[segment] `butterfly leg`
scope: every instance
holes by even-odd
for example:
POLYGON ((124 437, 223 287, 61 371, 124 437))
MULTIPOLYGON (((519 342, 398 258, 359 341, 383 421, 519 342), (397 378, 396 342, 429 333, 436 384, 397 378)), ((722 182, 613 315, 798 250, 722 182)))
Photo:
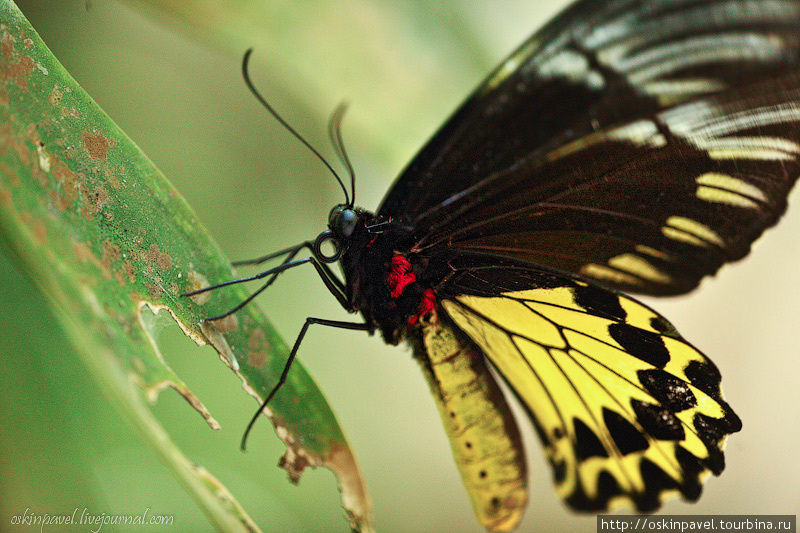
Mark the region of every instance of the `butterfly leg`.
MULTIPOLYGON (((245 306, 256 297, 268 288, 277 278, 280 272, 274 272, 271 276, 262 286, 244 300, 234 307, 226 312, 219 315, 207 318, 206 320, 213 321, 222 319, 236 312, 245 306)), ((290 252, 281 264, 281 266, 286 264, 292 261, 301 248, 302 247, 296 247, 296 248, 290 251, 290 252)))
POLYGON ((231 262, 235 266, 239 266, 258 265, 268 261, 288 254, 290 257, 294 257, 301 249, 306 248, 311 249, 312 244, 309 240, 296 245, 256 258, 231 262))
POLYGON ((271 276, 269 280, 256 291, 236 306, 222 314, 207 318, 210 321, 223 319, 241 309, 272 284, 281 272, 311 262, 320 276, 327 289, 332 293, 343 308, 350 310, 350 306, 344 291, 344 286, 340 279, 325 265, 321 264, 317 259, 313 257, 297 260, 292 260, 300 250, 301 246, 291 252, 280 265, 250 277, 236 279, 184 293, 180 296, 189 297, 213 290, 236 284, 262 279, 267 276, 271 276))
POLYGON ((296 356, 299 347, 310 325, 316 324, 343 329, 363 331, 370 331, 370 326, 365 323, 348 322, 324 319, 311 317, 307 317, 305 322, 298 335, 288 357, 278 382, 273 388, 264 400, 258 410, 251 419, 243 435, 240 447, 244 452, 246 449, 246 443, 249 433, 257 419, 280 388, 284 384, 291 366, 296 356))
POLYGON ((273 274, 276 274, 303 264, 313 261, 312 257, 298 260, 285 262, 278 266, 260 273, 256 275, 232 280, 184 293, 180 296, 189 297, 228 286, 264 278, 273 274))

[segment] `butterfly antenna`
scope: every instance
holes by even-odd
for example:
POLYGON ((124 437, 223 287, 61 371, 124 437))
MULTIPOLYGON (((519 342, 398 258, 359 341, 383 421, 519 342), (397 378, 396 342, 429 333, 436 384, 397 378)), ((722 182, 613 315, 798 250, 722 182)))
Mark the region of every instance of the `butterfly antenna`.
POLYGON ((334 110, 330 118, 328 126, 328 131, 331 142, 338 157, 342 163, 347 169, 350 178, 351 186, 351 197, 350 208, 355 204, 355 173, 343 141, 341 129, 344 116, 348 108, 348 102, 342 102, 334 110))
POLYGON ((256 98, 278 122, 305 146, 324 164, 333 175, 344 192, 345 200, 348 205, 352 205, 348 192, 343 181, 326 159, 304 138, 280 116, 277 112, 266 100, 255 87, 249 75, 249 60, 253 50, 252 48, 246 51, 243 58, 242 67, 243 77, 248 88, 256 98))

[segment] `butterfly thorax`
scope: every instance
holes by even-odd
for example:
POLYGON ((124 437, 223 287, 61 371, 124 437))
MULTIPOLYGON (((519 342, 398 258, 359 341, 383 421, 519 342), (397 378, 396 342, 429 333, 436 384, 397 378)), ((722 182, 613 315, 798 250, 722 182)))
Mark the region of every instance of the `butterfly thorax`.
POLYGON ((409 253, 404 245, 410 232, 389 221, 381 219, 371 213, 359 211, 359 223, 350 238, 340 260, 345 279, 347 295, 352 311, 360 311, 369 325, 380 331, 386 342, 397 345, 404 337, 406 332, 418 322, 419 318, 435 309, 435 295, 426 281, 427 260, 416 254, 409 253))

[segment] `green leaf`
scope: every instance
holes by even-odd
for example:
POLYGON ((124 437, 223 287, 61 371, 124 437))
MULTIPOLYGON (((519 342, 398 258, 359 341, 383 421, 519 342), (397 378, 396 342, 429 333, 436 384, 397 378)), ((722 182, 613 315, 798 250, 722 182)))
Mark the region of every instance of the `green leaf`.
MULTIPOLYGON (((209 472, 189 462, 149 411, 162 389, 172 386, 215 428, 220 425, 160 355, 156 338, 156 315, 169 315, 196 344, 210 344, 242 381, 244 389, 259 400, 277 382, 287 355, 286 346, 255 306, 249 306, 225 320, 210 324, 203 319, 231 308, 247 296, 238 286, 189 298, 180 297, 186 291, 237 275, 181 196, 150 161, 77 84, 53 56, 11 0, 0 0, 0 233, 3 243, 50 301, 61 324, 95 380, 172 469, 218 527, 229 530, 258 530, 256 525, 226 489, 209 472)), ((326 466, 337 474, 345 506, 354 527, 370 528, 367 496, 354 458, 326 401, 308 374, 296 362, 286 383, 270 405, 268 415, 287 448, 282 464, 295 482, 306 466, 326 466)))

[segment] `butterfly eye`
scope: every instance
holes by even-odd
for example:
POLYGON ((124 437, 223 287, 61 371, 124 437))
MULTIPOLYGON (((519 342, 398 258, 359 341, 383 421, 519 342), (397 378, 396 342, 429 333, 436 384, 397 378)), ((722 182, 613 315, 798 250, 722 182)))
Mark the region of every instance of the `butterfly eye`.
POLYGON ((341 240, 330 230, 325 230, 316 239, 313 246, 313 253, 318 259, 325 263, 332 263, 337 261, 341 256, 344 250, 341 240), (333 252, 329 254, 324 250, 333 248, 333 252))
POLYGON ((351 237, 355 229, 359 218, 357 213, 352 209, 346 206, 341 205, 334 208, 331 212, 329 218, 329 228, 339 237, 345 239, 351 237))
POLYGON ((336 229, 339 234, 345 237, 350 237, 353 233, 356 227, 358 217, 355 211, 351 209, 344 209, 341 213, 338 219, 336 229))

